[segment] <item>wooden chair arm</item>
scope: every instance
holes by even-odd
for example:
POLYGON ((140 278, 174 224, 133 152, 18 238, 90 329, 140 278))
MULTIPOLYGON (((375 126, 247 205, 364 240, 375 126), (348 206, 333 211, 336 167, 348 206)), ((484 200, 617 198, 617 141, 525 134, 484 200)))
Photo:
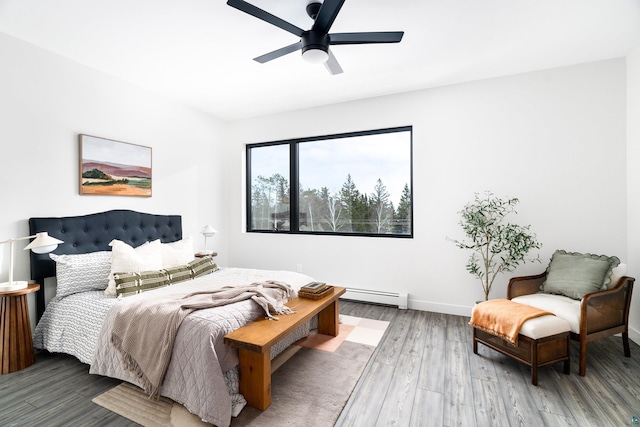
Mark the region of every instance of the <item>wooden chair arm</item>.
POLYGON ((593 292, 584 296, 581 302, 580 313, 580 334, 589 334, 618 326, 626 328, 628 324, 629 311, 631 300, 633 286, 635 279, 631 277, 626 276, 621 278, 617 284, 613 288, 606 290, 593 292))
POLYGON ((507 299, 511 299, 519 296, 533 294, 539 292, 542 284, 546 278, 547 274, 546 271, 537 275, 514 277, 510 279, 507 289, 507 299))

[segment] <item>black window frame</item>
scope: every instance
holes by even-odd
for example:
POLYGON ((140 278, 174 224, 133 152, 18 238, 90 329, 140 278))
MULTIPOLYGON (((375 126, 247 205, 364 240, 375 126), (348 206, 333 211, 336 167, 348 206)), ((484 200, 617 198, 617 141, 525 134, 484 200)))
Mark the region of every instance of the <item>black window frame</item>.
POLYGON ((413 213, 414 199, 413 176, 413 126, 404 126, 371 130, 290 139, 257 143, 247 144, 245 148, 246 170, 245 182, 246 204, 246 232, 251 233, 286 234, 347 236, 370 237, 413 238, 414 232, 414 217, 413 213), (409 131, 409 183, 411 196, 410 201, 410 229, 409 234, 391 233, 341 232, 333 231, 318 231, 300 230, 300 216, 299 197, 300 191, 298 155, 298 148, 300 143, 382 134, 409 131), (289 145, 289 222, 290 226, 288 230, 252 229, 252 187, 251 164, 251 149, 279 145, 289 145))

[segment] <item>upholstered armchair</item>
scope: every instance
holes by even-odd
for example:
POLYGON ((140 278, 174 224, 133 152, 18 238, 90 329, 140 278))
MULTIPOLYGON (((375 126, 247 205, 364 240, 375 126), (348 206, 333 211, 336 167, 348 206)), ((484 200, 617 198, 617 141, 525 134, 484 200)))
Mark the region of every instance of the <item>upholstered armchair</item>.
POLYGON ((579 375, 584 376, 586 372, 586 355, 587 343, 602 338, 621 333, 625 357, 630 357, 630 351, 628 333, 628 319, 633 286, 635 279, 627 276, 617 277, 613 274, 608 289, 600 290, 586 294, 580 299, 573 299, 566 296, 541 292, 542 286, 548 275, 547 271, 541 274, 531 276, 515 277, 510 280, 507 291, 507 298, 523 304, 533 306, 553 313, 557 316, 569 321, 571 328, 571 337, 580 343, 579 375))

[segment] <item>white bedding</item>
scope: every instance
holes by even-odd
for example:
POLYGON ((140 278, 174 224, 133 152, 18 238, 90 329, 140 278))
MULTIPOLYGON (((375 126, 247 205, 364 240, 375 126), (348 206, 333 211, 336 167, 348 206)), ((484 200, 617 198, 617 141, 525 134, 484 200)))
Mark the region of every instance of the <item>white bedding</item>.
MULTIPOLYGON (((183 322, 178 332, 172 357, 160 394, 181 403, 188 409, 206 421, 219 426, 229 426, 232 412, 232 398, 241 406, 242 397, 233 395, 237 392, 237 352, 223 344, 223 335, 265 314, 253 300, 239 303, 213 309, 199 310, 189 315, 183 322)), ((91 364, 90 373, 114 377, 139 385, 137 380, 130 372, 123 369, 120 355, 110 343, 110 329, 118 309, 124 304, 135 303, 136 299, 145 298, 145 293, 121 299, 106 296, 100 291, 91 291, 51 300, 34 334, 34 347, 54 352, 61 352, 73 355, 83 362, 91 364)), ((296 290, 313 279, 308 276, 295 272, 226 268, 194 280, 148 292, 168 294, 188 287, 194 290, 211 289, 229 285, 249 284, 266 280, 278 280, 292 285, 296 290)), ((291 337, 291 342, 309 333, 307 328, 302 329, 297 336, 291 337)))

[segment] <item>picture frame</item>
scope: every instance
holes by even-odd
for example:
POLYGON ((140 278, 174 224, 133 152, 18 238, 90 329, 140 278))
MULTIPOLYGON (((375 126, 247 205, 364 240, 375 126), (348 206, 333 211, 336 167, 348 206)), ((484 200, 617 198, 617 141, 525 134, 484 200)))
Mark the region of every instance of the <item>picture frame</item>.
POLYGON ((83 134, 79 134, 80 172, 80 195, 101 195, 147 197, 152 197, 152 148, 145 146, 83 134))

